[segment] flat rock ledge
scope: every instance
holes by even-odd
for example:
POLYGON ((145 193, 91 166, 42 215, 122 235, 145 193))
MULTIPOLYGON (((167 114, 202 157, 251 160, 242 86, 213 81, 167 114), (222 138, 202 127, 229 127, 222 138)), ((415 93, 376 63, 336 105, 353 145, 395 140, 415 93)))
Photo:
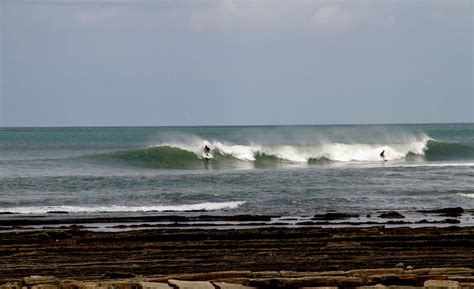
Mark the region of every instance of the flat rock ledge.
MULTIPOLYGON (((232 271, 192 274, 182 274, 163 276, 137 276, 130 278, 107 279, 81 280, 58 278, 51 276, 31 276, 18 279, 0 285, 0 289, 135 289, 215 289, 286 288, 290 289, 297 288, 317 288, 321 289, 356 288, 362 289, 393 288, 415 289, 420 288, 439 289, 443 288, 454 289, 474 289, 474 269, 468 268, 425 268, 419 269, 387 268, 379 269, 361 269, 345 271, 310 272, 278 271, 253 272, 249 271, 232 271)), ((120 274, 112 275, 111 276, 120 276, 120 274)))

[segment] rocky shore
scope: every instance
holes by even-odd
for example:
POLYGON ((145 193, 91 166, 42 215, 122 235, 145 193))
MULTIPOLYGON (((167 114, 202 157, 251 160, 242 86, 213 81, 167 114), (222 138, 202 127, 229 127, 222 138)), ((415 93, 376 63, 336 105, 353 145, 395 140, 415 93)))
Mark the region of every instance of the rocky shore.
POLYGON ((393 288, 402 288, 406 289, 425 288, 438 289, 436 288, 463 289, 474 288, 474 270, 467 268, 423 268, 419 269, 388 268, 384 269, 363 269, 344 271, 311 272, 277 271, 252 272, 248 271, 230 271, 195 274, 183 274, 164 276, 151 276, 147 277, 139 276, 126 279, 118 273, 105 275, 101 280, 89 280, 59 279, 53 276, 33 276, 25 277, 20 280, 1 284, 0 289, 18 289, 22 288, 41 289, 57 289, 62 288, 73 289, 103 289, 107 288, 122 289, 170 289, 174 288, 183 289, 214 289, 289 288, 358 288, 362 289, 393 288))
POLYGON ((405 227, 389 228, 382 226, 363 228, 325 228, 317 227, 295 228, 261 228, 233 230, 199 229, 156 229, 113 232, 93 232, 74 226, 63 229, 47 229, 31 231, 18 230, 0 233, 0 284, 33 288, 58 288, 170 288, 149 286, 139 282, 155 282, 178 288, 219 288, 216 282, 234 283, 257 288, 292 288, 318 286, 332 286, 348 288, 381 284, 385 286, 426 286, 428 280, 444 280, 444 285, 450 284, 458 288, 470 286, 474 283, 474 227, 429 227, 415 228, 405 227), (169 280, 202 281, 214 281, 207 287, 182 287, 172 284, 169 280), (28 283, 24 276, 51 276, 48 282, 40 283, 51 285, 41 287, 39 283, 28 283), (119 280, 129 285, 113 286, 119 280))
POLYGON ((180 229, 185 228, 214 229, 246 229, 276 227, 287 228, 320 227, 326 228, 335 227, 353 227, 386 226, 394 227, 407 226, 414 228, 432 226, 444 227, 453 225, 470 227, 474 225, 474 209, 466 209, 459 207, 432 209, 408 211, 402 213, 394 211, 369 211, 364 214, 349 212, 339 212, 333 211, 307 216, 246 215, 204 215, 199 211, 190 212, 186 215, 176 215, 151 212, 147 214, 138 215, 122 214, 101 214, 94 216, 74 214, 64 211, 50 211, 45 214, 15 214, 11 212, 0 212, 0 231, 36 230, 41 229, 56 229, 79 228, 97 231, 121 231, 145 229, 180 229))

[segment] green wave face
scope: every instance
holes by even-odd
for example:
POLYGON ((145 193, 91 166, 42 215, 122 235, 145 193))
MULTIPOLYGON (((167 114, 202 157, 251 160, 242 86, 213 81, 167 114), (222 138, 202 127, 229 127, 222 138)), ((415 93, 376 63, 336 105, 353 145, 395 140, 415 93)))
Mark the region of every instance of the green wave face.
POLYGON ((180 148, 167 146, 158 146, 149 148, 112 152, 91 157, 96 161, 103 162, 110 164, 130 166, 138 168, 174 169, 194 170, 197 169, 220 169, 240 167, 246 162, 237 159, 230 156, 226 156, 216 150, 212 155, 212 159, 206 159, 203 155, 180 148))
POLYGON ((437 161, 460 160, 470 160, 474 159, 474 143, 456 143, 440 142, 433 140, 429 140, 426 147, 425 152, 424 159, 428 161, 437 161))
POLYGON ((136 167, 172 169, 198 169, 203 167, 203 163, 201 159, 199 159, 197 155, 192 152, 176 148, 165 146, 157 147, 114 152, 106 154, 100 155, 99 158, 105 161, 125 164, 136 167))

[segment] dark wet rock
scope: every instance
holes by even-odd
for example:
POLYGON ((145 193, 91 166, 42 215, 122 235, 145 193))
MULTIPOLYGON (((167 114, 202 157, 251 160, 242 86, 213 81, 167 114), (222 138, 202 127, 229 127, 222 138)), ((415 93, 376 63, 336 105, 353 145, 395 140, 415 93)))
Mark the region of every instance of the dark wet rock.
POLYGON ((429 221, 425 219, 423 219, 416 222, 418 224, 457 224, 461 223, 461 221, 456 219, 449 219, 439 220, 429 221))
POLYGON ((277 218, 281 216, 256 215, 244 215, 222 216, 202 215, 195 218, 193 219, 195 219, 199 221, 241 221, 239 222, 246 221, 271 221, 272 218, 277 218))
MULTIPOLYGON (((203 209, 196 209, 192 210, 187 211, 189 212, 207 212, 207 210, 203 209)), ((172 213, 176 211, 172 210, 163 210, 162 212, 168 213, 172 213)), ((151 212, 155 212, 157 211, 153 211, 151 212)))
POLYGON ((89 228, 95 228, 93 227, 87 227, 82 225, 78 225, 72 224, 74 225, 66 226, 61 226, 62 229, 66 229, 77 230, 89 228))
POLYGON ((8 215, 15 214, 13 212, 0 212, 0 215, 8 215))
POLYGON ((213 222, 206 223, 184 222, 177 222, 175 223, 168 223, 146 224, 138 224, 128 225, 122 224, 120 225, 110 226, 107 228, 120 229, 131 228, 135 229, 140 228, 169 228, 192 227, 240 227, 238 226, 246 227, 272 225, 272 226, 289 225, 286 223, 268 223, 262 222, 240 223, 242 222, 236 223, 211 223, 213 222))
POLYGON ((65 211, 48 211, 47 214, 69 214, 69 212, 65 211))
POLYGON ((418 280, 418 276, 414 274, 392 275, 388 274, 390 275, 371 276, 369 279, 370 283, 375 284, 380 284, 388 286, 415 286, 419 285, 420 281, 418 280))
POLYGON ((425 219, 423 219, 418 221, 415 223, 422 224, 427 224, 431 222, 425 219))
MULTIPOLYGON (((279 218, 279 216, 257 215, 238 215, 222 216, 203 215, 199 216, 150 216, 128 217, 115 217, 117 216, 109 217, 87 218, 67 218, 55 219, 51 218, 45 219, 34 219, 37 218, 42 218, 45 216, 29 216, 28 219, 20 218, 16 219, 0 220, 0 226, 29 225, 50 225, 73 224, 113 223, 140 223, 163 222, 177 223, 203 221, 213 222, 218 221, 237 221, 242 222, 261 221, 259 222, 270 221, 274 218, 279 218)), ((49 214, 53 215, 55 214, 51 213, 49 214)))
POLYGON ((328 213, 324 214, 317 214, 313 216, 312 220, 341 220, 353 218, 358 218, 359 216, 358 214, 346 213, 328 213))
POLYGON ((367 214, 366 217, 367 218, 371 218, 371 214, 367 214))
POLYGON ((457 224, 461 223, 461 221, 456 219, 446 219, 442 221, 441 222, 441 223, 452 224, 457 224))
POLYGON ((117 279, 130 278, 134 278, 136 275, 132 273, 126 272, 109 272, 109 271, 105 273, 100 277, 103 279, 117 279))
POLYGON ((390 212, 385 212, 378 216, 381 218, 393 219, 397 219, 406 218, 403 215, 395 211, 388 211, 390 212))
POLYGON ((427 213, 438 214, 442 216, 453 217, 457 217, 461 216, 464 212, 464 209, 460 207, 454 207, 450 208, 446 208, 429 210, 420 210, 417 212, 427 213))
POLYGON ((387 221, 386 224, 395 225, 401 225, 408 224, 412 224, 412 222, 404 221, 387 221))

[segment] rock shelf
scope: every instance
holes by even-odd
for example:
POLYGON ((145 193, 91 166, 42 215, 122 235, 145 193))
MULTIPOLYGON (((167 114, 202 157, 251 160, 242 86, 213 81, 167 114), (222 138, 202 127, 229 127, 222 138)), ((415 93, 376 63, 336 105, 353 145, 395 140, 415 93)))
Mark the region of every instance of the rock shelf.
MULTIPOLYGON (((320 286, 355 287, 380 285, 423 287, 428 280, 452 281, 461 286, 474 282, 472 267, 474 263, 474 227, 427 227, 417 228, 403 227, 389 228, 382 226, 363 228, 346 227, 342 228, 276 228, 232 229, 221 230, 213 229, 156 229, 115 232, 95 232, 84 230, 79 226, 72 229, 49 229, 30 231, 0 232, 0 284, 9 283, 29 287, 39 285, 26 280, 24 276, 54 276, 55 281, 43 283, 58 287, 64 279, 80 282, 115 282, 120 279, 126 282, 156 282, 171 285, 168 280, 221 282, 261 288, 291 288, 320 286)), ((90 288, 102 287, 113 288, 93 283, 90 288)), ((66 288, 86 288, 84 284, 66 288)))
POLYGON ((188 274, 182 274, 166 276, 148 277, 138 276, 130 279, 104 280, 87 280, 61 279, 50 276, 35 276, 25 277, 17 281, 10 282, 0 285, 0 289, 104 289, 108 288, 119 289, 220 289, 295 288, 317 288, 321 289, 334 288, 357 288, 362 289, 395 288, 413 289, 418 288, 438 289, 442 288, 453 289, 469 289, 474 288, 474 269, 464 268, 427 268, 406 270, 401 268, 386 268, 384 269, 361 269, 345 271, 311 272, 277 271, 252 272, 248 271, 234 271, 188 274))

